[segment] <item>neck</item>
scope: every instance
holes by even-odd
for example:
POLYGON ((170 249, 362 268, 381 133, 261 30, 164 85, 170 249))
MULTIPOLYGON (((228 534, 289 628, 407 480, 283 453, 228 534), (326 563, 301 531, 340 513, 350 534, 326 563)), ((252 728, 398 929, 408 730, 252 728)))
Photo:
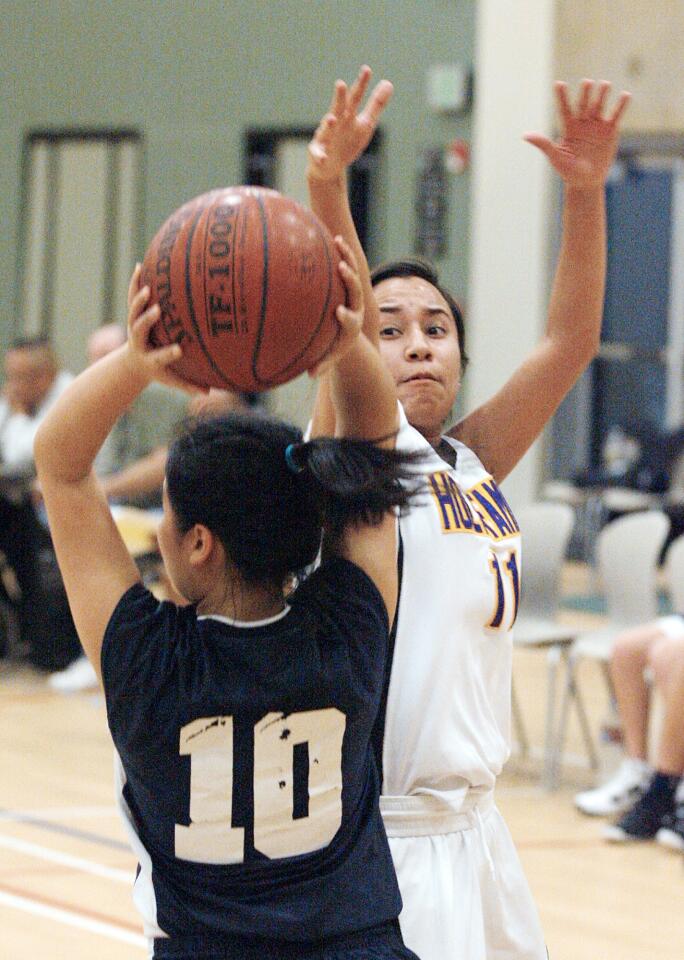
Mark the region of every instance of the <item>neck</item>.
POLYGON ((197 613, 201 615, 219 615, 235 620, 248 622, 262 620, 274 616, 283 610, 285 606, 282 590, 273 584, 257 584, 247 582, 238 575, 233 575, 211 589, 197 604, 197 613))

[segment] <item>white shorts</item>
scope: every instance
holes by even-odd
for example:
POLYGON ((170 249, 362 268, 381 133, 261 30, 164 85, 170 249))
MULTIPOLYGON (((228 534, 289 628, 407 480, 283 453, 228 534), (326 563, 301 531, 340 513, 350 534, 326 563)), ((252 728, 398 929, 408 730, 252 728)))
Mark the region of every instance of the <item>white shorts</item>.
POLYGON ((400 922, 405 944, 423 960, 547 960, 547 953, 536 908, 509 831, 493 800, 491 792, 479 797, 466 797, 465 809, 454 814, 433 796, 382 797, 381 806, 403 900, 400 922))

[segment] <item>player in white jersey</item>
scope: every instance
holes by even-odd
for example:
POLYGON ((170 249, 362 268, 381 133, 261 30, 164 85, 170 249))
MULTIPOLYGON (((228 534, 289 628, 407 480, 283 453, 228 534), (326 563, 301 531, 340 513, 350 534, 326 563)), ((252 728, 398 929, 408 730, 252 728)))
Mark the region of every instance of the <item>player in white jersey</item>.
MULTIPOLYGON (((534 904, 505 823, 494 805, 493 787, 509 752, 511 637, 519 597, 520 543, 517 522, 497 487, 527 450, 598 348, 605 279, 605 180, 616 153, 619 120, 630 97, 623 93, 611 113, 605 114, 610 84, 584 81, 575 107, 564 84, 556 84, 562 138, 556 143, 536 133, 525 138, 544 152, 565 183, 562 243, 543 340, 501 390, 443 437, 443 427, 453 405, 465 363, 463 319, 458 308, 428 264, 401 261, 377 271, 366 297, 375 300, 380 316, 367 305, 365 323, 377 322, 374 338, 395 380, 404 412, 397 447, 433 450, 426 469, 430 493, 410 517, 401 520, 401 589, 382 734, 383 812, 404 902, 400 923, 407 944, 426 960, 545 960, 546 951, 534 904)), ((386 80, 378 84, 363 110, 359 110, 371 73, 365 66, 350 89, 338 80, 330 108, 311 142, 308 178, 312 207, 334 232, 347 236, 363 264, 346 197, 344 169, 364 150, 393 89, 386 80)), ((335 430, 331 407, 324 383, 319 390, 312 428, 314 434, 335 430)))

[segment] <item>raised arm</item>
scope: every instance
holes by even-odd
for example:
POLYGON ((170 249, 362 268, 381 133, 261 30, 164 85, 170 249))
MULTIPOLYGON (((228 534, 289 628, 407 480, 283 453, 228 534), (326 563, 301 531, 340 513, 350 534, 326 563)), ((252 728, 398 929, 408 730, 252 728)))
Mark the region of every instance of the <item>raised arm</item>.
POLYGON ((543 152, 564 181, 562 241, 548 311, 547 327, 543 339, 503 387, 493 397, 463 419, 449 432, 474 450, 497 481, 501 481, 524 455, 598 350, 605 288, 606 248, 605 180, 616 155, 620 120, 629 101, 629 94, 622 93, 612 111, 605 111, 611 84, 584 80, 575 108, 571 105, 566 84, 559 82, 555 86, 562 135, 556 143, 539 134, 525 134, 525 139, 543 152))
MULTIPOLYGON (((372 290, 367 261, 359 240, 350 210, 347 186, 347 169, 363 152, 369 144, 381 115, 393 92, 392 84, 386 80, 380 81, 373 90, 364 108, 360 109, 371 78, 371 69, 364 65, 350 88, 342 79, 336 82, 329 110, 322 119, 309 146, 307 180, 311 208, 334 235, 340 235, 349 244, 359 273, 364 305, 363 332, 370 342, 377 345, 379 336, 379 316, 372 290)), ((312 435, 333 434, 336 430, 335 415, 330 396, 330 386, 327 378, 321 378, 314 409, 312 435)))
MULTIPOLYGON (((398 406, 394 381, 381 359, 378 350, 362 332, 363 296, 354 256, 348 244, 338 236, 336 241, 343 259, 340 269, 347 291, 347 305, 337 308, 342 331, 335 353, 325 361, 326 369, 322 376, 326 383, 327 397, 334 420, 336 436, 378 441, 378 445, 393 448, 398 424, 398 406)), ((326 541, 325 550, 333 549, 363 569, 375 583, 383 597, 391 622, 396 607, 397 587, 396 547, 397 537, 395 517, 389 515, 378 525, 348 525, 341 538, 332 545, 326 541)))
POLYGON ((165 368, 180 355, 180 346, 173 345, 154 350, 148 347, 148 334, 158 315, 158 305, 145 309, 149 293, 148 288, 138 289, 139 271, 137 266, 129 288, 129 342, 85 370, 60 397, 39 428, 35 443, 35 460, 54 545, 77 630, 84 650, 100 676, 100 653, 104 631, 114 609, 124 592, 140 578, 137 570, 113 521, 106 498, 93 470, 95 456, 117 419, 152 380, 159 379, 182 386, 165 368))

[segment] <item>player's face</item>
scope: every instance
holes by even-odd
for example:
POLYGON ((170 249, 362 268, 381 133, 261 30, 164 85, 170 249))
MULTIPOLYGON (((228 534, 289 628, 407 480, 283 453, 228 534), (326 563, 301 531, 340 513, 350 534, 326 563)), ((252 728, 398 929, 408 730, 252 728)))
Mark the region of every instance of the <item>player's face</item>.
POLYGON ((382 281, 373 288, 380 311, 380 349, 382 357, 393 376, 399 397, 409 422, 429 440, 438 437, 453 405, 460 385, 461 357, 454 318, 447 302, 434 286, 420 277, 392 277, 382 281))

